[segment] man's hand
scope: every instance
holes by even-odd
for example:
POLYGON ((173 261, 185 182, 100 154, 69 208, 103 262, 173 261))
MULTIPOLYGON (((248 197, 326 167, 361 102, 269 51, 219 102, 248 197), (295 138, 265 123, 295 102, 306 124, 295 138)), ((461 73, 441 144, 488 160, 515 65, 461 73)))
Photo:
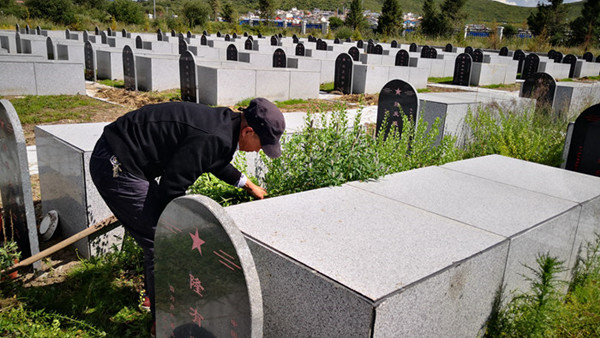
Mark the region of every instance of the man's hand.
POLYGON ((249 178, 243 188, 246 191, 252 196, 258 199, 263 199, 264 197, 267 193, 266 189, 263 188, 254 184, 249 178))

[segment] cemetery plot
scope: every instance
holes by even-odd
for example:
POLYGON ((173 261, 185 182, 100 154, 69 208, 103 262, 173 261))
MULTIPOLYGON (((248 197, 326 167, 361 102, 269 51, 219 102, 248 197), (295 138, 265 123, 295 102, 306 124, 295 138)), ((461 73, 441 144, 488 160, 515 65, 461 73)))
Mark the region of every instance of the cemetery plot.
POLYGON ((172 335, 176 337, 202 336, 221 337, 237 336, 242 337, 261 337, 263 328, 262 303, 260 284, 251 253, 241 233, 234 223, 217 203, 204 196, 186 196, 174 200, 164 210, 159 220, 155 237, 155 271, 157 322, 157 336, 167 337, 172 335))

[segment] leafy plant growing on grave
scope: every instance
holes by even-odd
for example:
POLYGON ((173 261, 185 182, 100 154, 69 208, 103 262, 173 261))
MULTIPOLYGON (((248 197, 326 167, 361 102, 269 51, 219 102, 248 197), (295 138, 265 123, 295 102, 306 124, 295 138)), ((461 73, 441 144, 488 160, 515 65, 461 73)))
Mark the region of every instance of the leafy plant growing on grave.
POLYGON ((0 246, 0 280, 7 278, 6 274, 1 272, 2 271, 14 265, 14 263, 20 259, 21 253, 16 242, 12 240, 5 240, 0 246))

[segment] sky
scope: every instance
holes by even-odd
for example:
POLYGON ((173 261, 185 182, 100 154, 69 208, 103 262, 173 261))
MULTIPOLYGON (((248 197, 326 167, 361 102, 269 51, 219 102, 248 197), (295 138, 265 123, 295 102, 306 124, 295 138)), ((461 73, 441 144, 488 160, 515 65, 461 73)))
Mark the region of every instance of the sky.
MULTIPOLYGON (((496 1, 501 2, 506 4, 513 5, 528 7, 536 7, 538 3, 538 0, 493 0, 496 1)), ((564 0, 564 3, 568 3, 582 1, 580 0, 564 0)))

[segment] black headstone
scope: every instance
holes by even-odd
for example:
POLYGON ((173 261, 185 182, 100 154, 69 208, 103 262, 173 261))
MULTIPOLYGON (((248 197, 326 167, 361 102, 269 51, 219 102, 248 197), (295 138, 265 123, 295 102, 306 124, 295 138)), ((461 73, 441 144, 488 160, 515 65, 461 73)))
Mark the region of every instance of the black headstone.
POLYGON ((373 44, 374 44, 374 40, 372 39, 370 39, 366 42, 373 44))
POLYGON ((245 32, 243 33, 244 37, 248 37, 248 32, 245 32))
POLYGON ((110 38, 111 37, 113 36, 112 31, 112 30, 109 26, 107 29, 107 34, 110 38))
POLYGON ((191 39, 193 36, 192 32, 188 30, 186 35, 188 39, 191 39))
POLYGON ((355 61, 359 61, 360 54, 360 50, 356 47, 354 46, 349 49, 348 53, 352 58, 355 61))
POLYGON ((83 41, 84 43, 88 41, 89 41, 89 34, 87 30, 84 30, 82 34, 83 36, 83 41))
POLYGON ((316 38, 311 35, 308 36, 308 41, 311 42, 316 42, 316 38))
POLYGON ((453 84, 457 85, 468 86, 470 85, 471 72, 472 66, 472 60, 471 56, 467 53, 461 53, 456 57, 455 62, 453 78, 453 84))
POLYGON ((589 62, 593 62, 593 60, 594 58, 592 53, 591 52, 588 52, 584 53, 582 58, 586 61, 589 62))
POLYGON ((392 40, 391 44, 391 48, 398 48, 398 42, 396 40, 392 40))
POLYGON ((554 59, 553 57, 554 63, 562 63, 563 55, 562 53, 557 51, 554 55, 554 59))
POLYGON ((304 43, 297 43, 295 49, 295 55, 298 56, 305 56, 305 48, 303 44, 304 43))
POLYGON ((596 58, 596 63, 600 63, 600 56, 599 54, 596 58))
POLYGON ((123 28, 122 31, 122 37, 126 37, 125 38, 127 37, 127 32, 125 28, 123 28))
POLYGON ((272 63, 274 68, 286 68, 287 64, 287 60, 286 55, 284 50, 280 48, 278 48, 274 51, 273 58, 273 63, 272 63))
POLYGON ((537 72, 539 65, 540 60, 538 55, 534 53, 530 53, 525 57, 523 67, 521 74, 521 79, 527 79, 532 75, 537 72))
POLYGON ((124 79, 124 87, 126 90, 137 91, 137 82, 135 62, 135 56, 130 46, 126 45, 123 49, 122 56, 123 69, 124 79))
POLYGON ((7 100, 1 98, 0 103, 0 197, 3 211, 0 215, 2 238, 16 241, 24 259, 39 252, 38 240, 30 177, 25 138, 18 115, 11 103, 7 100))
POLYGON ((356 44, 356 47, 360 49, 363 49, 364 47, 364 42, 362 40, 358 40, 356 44))
POLYGON ((30 26, 27 24, 25 28, 25 32, 26 34, 30 34, 30 26))
POLYGON ((171 37, 176 37, 177 35, 176 31, 173 29, 171 31, 171 37))
POLYGON ((341 44, 342 43, 340 39, 339 38, 335 38, 334 40, 334 44, 341 44))
POLYGON ((270 43, 271 41, 271 46, 278 46, 278 37, 275 35, 274 34, 271 38, 270 43))
POLYGON ((294 35, 292 38, 294 44, 300 43, 299 42, 299 41, 298 37, 294 35))
POLYGON ((216 34, 217 37, 221 37, 222 35, 220 31, 219 30, 216 34))
POLYGON ((517 49, 513 54, 513 60, 518 60, 518 68, 517 72, 520 73, 522 70, 523 63, 525 58, 525 54, 521 49, 517 49))
POLYGON ((102 33, 101 31, 101 43, 103 44, 107 44, 107 33, 103 31, 102 33))
POLYGON ((373 50, 373 52, 374 54, 381 55, 383 54, 383 48, 380 44, 376 44, 373 50))
POLYGON ((409 52, 417 52, 418 47, 416 43, 411 43, 409 46, 409 52))
POLYGON ((209 35, 207 31, 205 29, 202 34, 206 36, 209 35))
POLYGON ((396 53, 395 62, 395 66, 399 66, 408 67, 409 65, 409 55, 408 51, 404 50, 405 49, 401 49, 396 53))
POLYGON ((214 201, 204 196, 196 195, 177 198, 167 205, 158 222, 155 239, 156 337, 261 337, 263 328, 263 308, 260 284, 253 257, 242 234, 228 214, 214 201))
POLYGON ((318 50, 322 50, 326 51, 327 49, 327 44, 324 40, 320 39, 317 40, 316 49, 318 50))
POLYGON ((232 40, 231 39, 229 35, 230 34, 226 34, 224 40, 228 42, 232 40))
POLYGON ((238 52, 236 47, 234 44, 230 44, 227 48, 226 53, 226 59, 229 61, 238 61, 238 52))
POLYGON ((600 103, 590 107, 580 114, 576 120, 574 125, 571 139, 565 169, 596 176, 600 176, 600 103))
POLYGON ((508 56, 509 49, 505 46, 501 48, 499 54, 501 56, 508 56))
POLYGON ((437 58, 437 50, 435 48, 431 47, 429 49, 428 58, 435 59, 437 58))
POLYGON ((54 44, 51 38, 52 37, 47 37, 46 41, 47 53, 47 59, 50 60, 54 60, 55 58, 55 51, 54 44))
POLYGON ((15 25, 15 32, 21 33, 20 32, 20 26, 17 22, 15 25))
POLYGON ((550 49, 552 50, 548 51, 547 56, 550 59, 554 59, 555 55, 556 55, 557 51, 553 49, 550 49))
POLYGON ((554 100, 556 89, 556 82, 552 76, 543 72, 537 72, 526 78, 522 86, 521 95, 522 97, 531 98, 536 100, 536 108, 551 108, 554 100))
POLYGON ((20 54, 21 52, 22 54, 22 48, 21 37, 19 32, 16 32, 15 34, 16 52, 20 54))
POLYGON ((42 35, 42 30, 40 26, 38 25, 36 28, 36 35, 42 35))
POLYGON ((577 61, 577 57, 576 56, 572 54, 569 54, 563 57, 562 63, 570 64, 569 78, 572 78, 574 75, 574 73, 577 61))
POLYGON ((263 35, 259 32, 257 36, 259 38, 263 38, 263 35))
POLYGON ((142 39, 140 35, 138 35, 135 40, 135 45, 136 49, 142 49, 143 47, 143 43, 142 39))
POLYGON ((203 45, 207 45, 207 39, 206 35, 202 35, 200 40, 200 44, 203 45))
POLYGON ((350 38, 346 38, 345 42, 347 42, 351 43, 352 41, 353 40, 349 37, 350 38))
POLYGON ((249 39, 253 41, 254 41, 254 39, 252 35, 249 35, 248 38, 249 39))
POLYGON ((403 121, 403 116, 406 115, 410 121, 415 122, 419 103, 417 93, 413 86, 409 83, 399 79, 395 79, 387 83, 382 89, 379 95, 378 102, 377 121, 376 128, 378 136, 382 130, 386 138, 393 125, 396 129, 398 133, 402 133, 403 121))
POLYGON ((352 92, 353 59, 348 53, 342 53, 336 58, 335 65, 334 85, 334 89, 343 93, 344 94, 351 94, 352 92))
POLYGON ((163 34, 160 28, 157 31, 157 41, 163 41, 163 34))
POLYGON ((183 54, 184 52, 188 50, 188 45, 184 38, 183 37, 179 37, 178 42, 178 48, 179 54, 183 54))
POLYGON ((279 33, 278 36, 280 40, 284 37, 283 36, 282 33, 279 33))
POLYGON ((244 44, 244 49, 247 50, 252 50, 253 48, 253 40, 249 38, 247 38, 244 44))
POLYGON ((474 51, 472 47, 471 46, 467 46, 467 48, 466 46, 464 52, 468 54, 472 57, 473 57, 473 51, 474 51))
POLYGON ((426 45, 421 48, 420 58, 428 58, 429 56, 429 51, 430 47, 426 45))
POLYGON ((238 39, 236 38, 238 37, 236 33, 235 32, 232 34, 232 38, 234 39, 238 39))
POLYGON ((185 101, 198 103, 197 79, 196 64, 194 55, 188 50, 181 54, 179 60, 179 67, 181 94, 182 101, 185 101))
MULTIPOLYGON (((65 31, 65 37, 68 41, 70 38, 70 31, 71 30, 67 29, 65 31)), ((104 41, 103 43, 105 43, 104 41)))
POLYGON ((474 50, 472 55, 473 59, 473 62, 483 63, 483 53, 481 49, 477 49, 475 50, 474 50))
POLYGON ((94 30, 94 34, 97 35, 101 34, 100 33, 99 27, 96 26, 94 30))
POLYGON ((444 51, 447 52, 453 52, 453 45, 449 43, 445 46, 444 51))
POLYGON ((85 74, 85 80, 92 81, 96 82, 95 61, 95 52, 91 42, 87 41, 84 45, 84 52, 85 74))

